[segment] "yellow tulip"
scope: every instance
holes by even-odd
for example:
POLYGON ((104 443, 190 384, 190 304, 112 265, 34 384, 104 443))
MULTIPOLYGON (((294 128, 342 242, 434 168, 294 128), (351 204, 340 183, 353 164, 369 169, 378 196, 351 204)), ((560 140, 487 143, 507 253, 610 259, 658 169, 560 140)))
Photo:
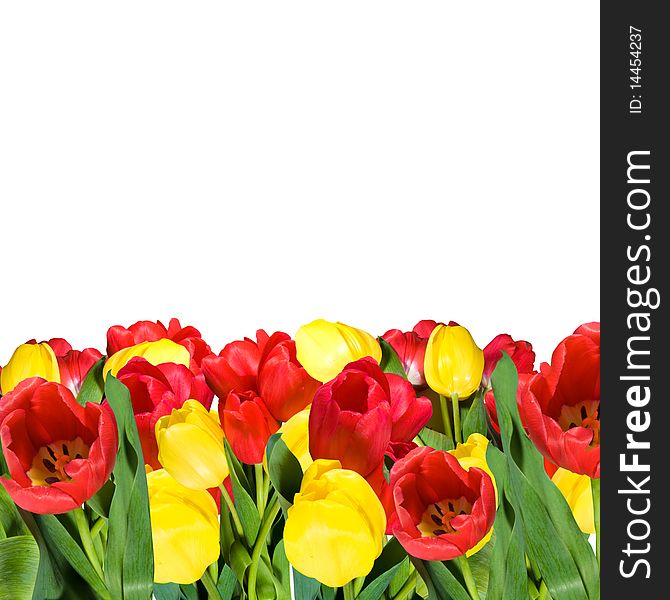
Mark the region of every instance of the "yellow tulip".
POLYGON ((424 369, 426 380, 431 389, 444 396, 450 397, 457 394, 460 399, 469 397, 480 386, 484 367, 484 357, 483 352, 475 343, 469 331, 465 327, 444 325, 440 324, 431 333, 425 354, 424 369))
POLYGON ((339 461, 320 459, 314 462, 305 473, 300 490, 294 497, 294 504, 288 511, 284 534, 285 553, 290 563, 301 573, 331 587, 340 587, 352 580, 366 575, 371 571, 374 561, 381 553, 386 523, 384 509, 369 484, 356 472, 342 469, 339 461))
POLYGON ((150 364, 155 365, 166 363, 171 363, 180 364, 188 367, 190 364, 190 354, 186 348, 168 339, 161 339, 161 340, 150 342, 143 342, 133 346, 120 350, 107 359, 103 371, 103 376, 105 379, 109 372, 114 376, 134 357, 141 357, 147 360, 150 364))
POLYGON ((190 584, 201 578, 208 566, 217 560, 220 554, 218 511, 215 501, 208 492, 201 490, 196 491, 184 487, 171 477, 164 469, 147 473, 147 479, 154 554, 154 582, 159 583, 169 583, 190 584))
POLYGON ((41 377, 47 381, 61 383, 57 359, 53 350, 47 343, 27 343, 16 348, 9 362, 0 373, 0 390, 2 394, 6 394, 13 390, 21 381, 33 377, 41 377))
MULTIPOLYGON (((464 469, 468 470, 472 467, 480 468, 489 475, 493 483, 496 495, 496 501, 498 501, 498 493, 495 478, 486 461, 486 453, 489 441, 486 437, 478 433, 473 433, 468 438, 466 442, 457 444, 456 448, 448 452, 456 457, 460 464, 464 469)), ((493 528, 474 547, 467 551, 466 556, 471 556, 483 548, 492 536, 493 528)))
POLYGON ((590 478, 586 475, 577 474, 563 468, 559 468, 553 476, 552 480, 560 490, 566 499, 571 509, 576 522, 584 533, 591 534, 595 534, 594 512, 593 501, 590 478))
POLYGON ((379 362, 382 356, 381 347, 375 338, 365 331, 337 322, 329 322, 322 319, 318 319, 301 327, 295 335, 297 358, 300 363, 313 378, 321 382, 327 382, 336 377, 346 365, 363 357, 369 356, 379 362))
POLYGON ((166 471, 182 485, 191 489, 200 490, 215 487, 222 483, 229 473, 224 447, 224 434, 220 425, 218 413, 214 411, 208 411, 199 401, 187 400, 180 409, 173 409, 171 414, 160 418, 155 427, 159 461, 166 471))

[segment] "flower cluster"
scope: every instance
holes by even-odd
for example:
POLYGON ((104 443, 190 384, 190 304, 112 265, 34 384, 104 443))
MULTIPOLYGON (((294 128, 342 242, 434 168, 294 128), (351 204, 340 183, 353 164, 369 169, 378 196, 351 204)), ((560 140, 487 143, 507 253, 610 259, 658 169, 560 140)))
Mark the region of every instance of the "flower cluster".
POLYGON ((558 344, 549 362, 537 366, 532 345, 502 333, 480 348, 468 329, 454 322, 421 321, 410 331, 391 329, 378 338, 358 328, 319 319, 299 328, 295 335, 257 330, 255 338, 232 341, 215 353, 195 328, 172 319, 167 327, 151 320, 108 329, 105 355, 94 349, 74 350, 66 340, 30 341, 17 348, 0 374, 0 537, 24 536, 35 552, 2 558, 21 567, 30 597, 171 598, 290 598, 291 590, 312 598, 357 598, 468 597, 477 600, 484 590, 511 593, 501 569, 516 570, 523 594, 556 595, 563 589, 580 589, 584 598, 596 597, 600 537, 599 510, 600 444, 600 323, 585 323, 558 344), (560 561, 537 552, 536 531, 550 530, 572 543, 555 545, 560 561), (554 564, 580 560, 579 570, 554 573, 554 564), (552 505, 526 511, 522 500, 552 505), (596 534, 594 555, 582 533, 596 534))

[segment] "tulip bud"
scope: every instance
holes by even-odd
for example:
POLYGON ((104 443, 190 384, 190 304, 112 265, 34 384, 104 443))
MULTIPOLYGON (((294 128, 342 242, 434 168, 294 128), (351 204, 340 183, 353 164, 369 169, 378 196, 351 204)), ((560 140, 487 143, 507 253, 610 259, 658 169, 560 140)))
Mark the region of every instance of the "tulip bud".
POLYGON ((189 367, 190 361, 190 354, 186 348, 168 339, 161 339, 157 341, 143 342, 127 348, 120 350, 108 358, 103 369, 103 376, 105 379, 109 372, 114 376, 134 357, 141 357, 154 366, 166 363, 172 363, 179 364, 189 367))
POLYGON ((61 382, 57 358, 52 348, 46 343, 28 343, 20 346, 15 350, 9 362, 0 372, 0 390, 3 395, 12 391, 21 381, 34 377, 40 377, 48 381, 59 383, 61 382))
POLYGON ((181 485, 164 470, 148 472, 147 478, 154 556, 154 582, 165 583, 191 584, 201 578, 208 566, 217 560, 220 554, 218 511, 215 501, 207 491, 189 489, 181 485))
POLYGON ((438 325, 431 333, 426 351, 424 368, 426 380, 431 389, 444 396, 449 397, 455 394, 461 399, 466 398, 476 391, 481 383, 484 365, 484 356, 482 351, 475 343, 469 331, 462 326, 438 325))
POLYGON ((368 356, 379 362, 382 356, 381 349, 376 339, 367 332, 338 322, 334 323, 319 319, 299 328, 295 336, 298 361, 313 378, 321 382, 328 382, 338 375, 347 364, 368 356))
POLYGON ((187 400, 180 409, 173 409, 171 414, 160 418, 156 424, 155 431, 158 448, 158 460, 167 472, 182 485, 190 489, 201 490, 216 487, 224 481, 229 473, 224 447, 224 435, 219 423, 218 414, 214 411, 209 411, 197 400, 187 400))
POLYGON ((595 534, 593 498, 591 488, 591 482, 588 476, 575 473, 563 468, 559 468, 552 477, 552 481, 556 484, 568 503, 575 519, 582 532, 589 534, 595 534))
POLYGON ((289 562, 301 573, 331 587, 340 587, 358 577, 366 576, 371 570, 375 560, 381 553, 386 521, 384 509, 369 484, 356 472, 340 468, 339 461, 319 459, 312 464, 303 477, 300 492, 295 495, 293 506, 288 511, 284 534, 285 551, 289 562))

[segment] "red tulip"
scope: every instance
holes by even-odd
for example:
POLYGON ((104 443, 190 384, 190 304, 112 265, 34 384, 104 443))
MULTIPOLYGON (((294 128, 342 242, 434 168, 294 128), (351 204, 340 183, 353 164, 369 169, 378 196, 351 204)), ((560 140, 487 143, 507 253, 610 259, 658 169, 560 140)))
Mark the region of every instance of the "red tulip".
POLYGON ((395 375, 384 373, 373 359, 364 358, 347 365, 335 379, 321 386, 315 395, 310 413, 309 429, 310 451, 312 458, 339 459, 343 468, 355 470, 365 477, 382 464, 384 454, 390 442, 410 442, 430 418, 432 411, 431 401, 423 397, 417 398, 410 383, 395 375))
POLYGON ((194 327, 190 326, 182 327, 178 319, 172 318, 167 329, 161 322, 140 321, 127 328, 118 325, 110 327, 107 333, 107 354, 110 356, 122 349, 147 341, 156 341, 166 338, 187 348, 191 357, 191 368, 197 370, 205 357, 211 354, 211 350, 208 344, 203 340, 199 331, 194 327))
POLYGON ((475 466, 466 471, 452 454, 427 447, 419 447, 395 464, 390 473, 390 484, 393 491, 397 520, 393 528, 393 534, 409 554, 424 560, 449 560, 463 555, 478 544, 490 530, 495 519, 496 505, 495 487, 489 475, 475 466))
POLYGON ((88 348, 81 351, 73 350, 71 346, 66 340, 59 338, 54 338, 47 342, 54 352, 58 363, 61 383, 70 389, 75 396, 80 392, 81 385, 92 367, 103 355, 96 349, 92 348, 88 348))
POLYGON ((279 423, 272 417, 261 398, 252 391, 240 392, 231 389, 224 403, 219 404, 219 415, 226 438, 230 444, 233 452, 240 461, 247 464, 259 464, 263 462, 264 452, 268 440, 279 428, 279 423))
POLYGON ((500 334, 493 339, 483 350, 485 363, 482 380, 484 385, 488 387, 490 383, 490 378, 498 362, 502 356, 502 351, 505 351, 513 361, 519 373, 529 373, 533 372, 535 358, 535 354, 530 343, 525 341, 514 341, 510 335, 506 334, 500 334))
POLYGON ((580 326, 573 335, 564 339, 553 352, 551 365, 543 363, 540 372, 531 379, 521 398, 521 414, 529 436, 541 453, 553 463, 568 470, 594 478, 600 478, 600 423, 599 419, 600 397, 600 327, 598 322, 580 326))
POLYGON ((158 450, 155 435, 155 425, 160 417, 171 414, 172 410, 181 408, 185 401, 191 399, 196 400, 209 409, 212 403, 213 395, 201 377, 195 376, 186 366, 169 363, 154 366, 143 358, 137 357, 130 360, 118 373, 118 378, 129 390, 141 443, 145 462, 155 469, 161 468, 158 458, 158 450))
POLYGON ((219 356, 211 355, 203 360, 203 369, 207 382, 219 398, 225 400, 232 389, 238 393, 251 392, 263 399, 263 404, 275 420, 284 422, 310 404, 319 383, 309 375, 297 360, 295 343, 286 333, 278 332, 269 337, 262 329, 256 333, 257 342, 248 338, 230 343, 224 347, 219 356))
POLYGON ((403 332, 397 329, 392 329, 388 331, 382 336, 392 347, 398 355, 410 383, 418 388, 423 388, 427 386, 424 374, 424 360, 427 343, 431 333, 437 324, 435 321, 423 320, 416 324, 414 328, 411 332, 403 332))
POLYGON ((0 482, 18 506, 31 512, 56 514, 66 512, 80 506, 97 492, 109 478, 114 465, 118 444, 117 430, 114 416, 108 405, 91 403, 82 406, 77 403, 71 391, 63 385, 38 378, 32 378, 22 382, 2 398, 0 405, 0 438, 4 454, 12 479, 0 477, 0 482))

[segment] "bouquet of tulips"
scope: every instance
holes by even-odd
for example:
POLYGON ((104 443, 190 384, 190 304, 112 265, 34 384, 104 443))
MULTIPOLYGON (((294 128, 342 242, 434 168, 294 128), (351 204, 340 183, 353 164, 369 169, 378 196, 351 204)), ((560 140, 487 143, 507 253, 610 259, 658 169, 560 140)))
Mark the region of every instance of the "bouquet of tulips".
POLYGON ((256 339, 233 340, 216 355, 194 327, 145 321, 108 330, 106 356, 94 349, 74 350, 63 338, 20 345, 0 373, 0 600, 48 599, 269 600, 480 600, 599 599, 600 324, 586 323, 559 343, 550 360, 536 369, 532 345, 501 333, 482 350, 463 326, 421 320, 409 333, 394 329, 377 338, 355 327, 316 319, 294 334, 257 332, 256 339))

